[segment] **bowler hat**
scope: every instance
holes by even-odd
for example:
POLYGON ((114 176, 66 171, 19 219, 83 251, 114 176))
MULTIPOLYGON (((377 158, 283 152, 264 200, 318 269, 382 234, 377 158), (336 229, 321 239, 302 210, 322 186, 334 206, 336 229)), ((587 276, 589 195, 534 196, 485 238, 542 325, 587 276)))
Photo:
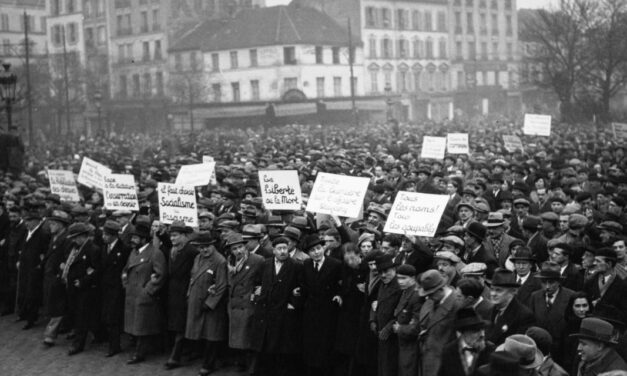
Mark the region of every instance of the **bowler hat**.
POLYGON ((612 345, 616 345, 618 343, 614 331, 613 325, 606 321, 595 317, 591 317, 589 318, 584 318, 581 322, 579 332, 574 334, 571 334, 570 337, 587 339, 612 345))
POLYGON ((396 267, 396 265, 391 255, 384 254, 382 255, 376 259, 376 267, 379 272, 392 268, 396 267))
POLYGON ((607 247, 603 247, 605 248, 600 248, 594 251, 595 256, 607 258, 613 260, 615 263, 617 260, 617 255, 615 250, 614 252, 614 249, 607 247))
POLYGON ((320 237, 316 234, 312 234, 305 236, 302 242, 303 246, 303 251, 308 252, 318 245, 323 244, 323 242, 320 237))
POLYGON ((79 222, 80 223, 75 223, 73 224, 69 227, 68 232, 67 238, 73 238, 77 236, 85 234, 90 232, 91 228, 91 227, 86 224, 79 222))
POLYGON ((539 217, 530 215, 526 217, 525 217, 522 222, 522 227, 525 229, 532 231, 537 231, 541 226, 541 220, 539 217))
POLYGON ((136 223, 134 230, 131 233, 131 235, 138 236, 142 238, 149 238, 150 236, 151 229, 149 224, 142 222, 140 223, 136 223))
POLYGON ((462 308, 456 312, 456 315, 454 324, 455 330, 459 331, 472 330, 477 330, 485 328, 487 323, 486 321, 482 320, 473 308, 462 308))
POLYGON ((531 251, 528 247, 523 247, 519 249, 518 250, 515 255, 510 257, 510 261, 514 262, 519 260, 524 261, 534 262, 535 261, 535 257, 533 255, 531 251))
POLYGON ((486 283, 493 287, 519 288, 519 284, 516 281, 516 277, 513 271, 508 270, 503 268, 497 268, 493 274, 492 280, 489 282, 486 281, 486 283))
POLYGON ((423 297, 431 294, 435 292, 446 285, 446 281, 444 277, 436 270, 431 269, 426 271, 421 275, 420 280, 419 295, 423 297))
POLYGON ((200 232, 197 236, 196 238, 191 241, 190 242, 191 245, 198 246, 205 246, 209 245, 214 244, 216 240, 215 239, 211 234, 210 232, 200 232))
POLYGON ((414 266, 409 264, 401 264, 397 269, 397 274, 400 275, 406 276, 415 277, 416 273, 416 270, 414 266))
POLYGON ((523 369, 534 369, 541 365, 544 360, 544 355, 539 351, 535 342, 529 336, 521 334, 515 334, 506 338, 504 343, 495 349, 498 351, 505 351, 519 358, 519 367, 523 369))
POLYGON ((480 241, 483 241, 485 238, 487 230, 485 226, 478 222, 473 222, 468 225, 468 226, 466 230, 466 233, 480 241))
POLYGON ((226 239, 226 243, 225 246, 228 247, 235 246, 233 245, 243 244, 247 242, 247 240, 243 238, 242 234, 234 232, 228 235, 226 239))
POLYGON ((560 280, 565 278, 561 274, 560 266, 556 262, 546 261, 542 263, 540 272, 535 274, 536 278, 548 280, 560 280))

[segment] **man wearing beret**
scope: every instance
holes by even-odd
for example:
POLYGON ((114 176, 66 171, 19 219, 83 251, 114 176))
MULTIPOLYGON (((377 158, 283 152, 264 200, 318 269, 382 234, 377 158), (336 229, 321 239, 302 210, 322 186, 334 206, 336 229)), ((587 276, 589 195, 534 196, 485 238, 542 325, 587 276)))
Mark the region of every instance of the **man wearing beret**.
POLYGON ((124 301, 125 293, 121 278, 123 269, 128 259, 130 252, 130 248, 126 247, 119 237, 119 233, 121 228, 117 222, 112 220, 107 220, 103 226, 102 237, 103 241, 101 283, 101 300, 102 306, 101 319, 106 328, 108 337, 108 348, 107 357, 112 357, 121 351, 120 341, 120 337, 122 330, 124 311, 124 301))
POLYGON ((593 265, 597 276, 585 282, 583 290, 587 293, 595 306, 599 304, 614 306, 619 309, 622 315, 622 321, 627 323, 627 300, 623 297, 627 287, 627 283, 616 275, 615 267, 617 262, 616 252, 611 248, 599 248, 595 253, 593 265))

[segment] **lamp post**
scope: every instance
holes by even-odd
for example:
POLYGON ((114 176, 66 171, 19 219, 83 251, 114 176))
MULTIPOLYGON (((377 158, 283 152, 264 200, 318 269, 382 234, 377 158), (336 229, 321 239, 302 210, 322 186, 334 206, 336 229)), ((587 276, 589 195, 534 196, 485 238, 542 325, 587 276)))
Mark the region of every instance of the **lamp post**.
POLYGON ((16 99, 16 91, 17 77, 14 73, 10 71, 11 63, 3 63, 4 72, 0 73, 0 99, 6 102, 6 107, 8 126, 9 132, 12 128, 12 104, 16 99))
POLYGON ((93 96, 94 103, 97 110, 97 123, 98 129, 97 133, 99 134, 102 130, 101 117, 102 95, 100 91, 96 91, 93 96))
POLYGON ((386 120, 389 122, 392 118, 392 109, 393 101, 391 97, 391 93, 392 89, 391 84, 390 82, 387 82, 384 89, 386 96, 386 120))

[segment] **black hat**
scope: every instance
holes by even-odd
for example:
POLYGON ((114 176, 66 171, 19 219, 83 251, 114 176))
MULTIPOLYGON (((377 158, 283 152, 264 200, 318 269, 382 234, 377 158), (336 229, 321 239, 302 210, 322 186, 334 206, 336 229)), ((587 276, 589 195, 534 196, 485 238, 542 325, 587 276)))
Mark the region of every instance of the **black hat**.
POLYGON ((205 232, 203 231, 198 234, 196 238, 191 241, 190 244, 196 246, 205 246, 214 244, 216 241, 214 237, 212 236, 210 232, 205 232))
POLYGON ((547 261, 542 263, 540 272, 535 275, 536 278, 548 280, 560 280, 566 278, 561 275, 561 272, 559 264, 549 261, 547 261))
POLYGON ((382 255, 376 259, 376 266, 378 271, 382 271, 387 270, 387 269, 396 267, 396 265, 391 255, 384 254, 382 255))
POLYGON ((497 268, 493 274, 492 279, 489 283, 487 282, 490 286, 499 287, 513 288, 517 288, 520 286, 516 281, 516 277, 514 272, 503 268, 497 268))
POLYGON ((74 237, 88 233, 91 231, 91 227, 85 223, 79 222, 80 223, 75 223, 70 226, 68 230, 68 233, 67 238, 74 238, 74 237))
POLYGON ((121 227, 118 223, 118 222, 111 220, 107 220, 104 225, 103 228, 103 232, 108 234, 111 235, 118 235, 121 229, 121 227))
POLYGON ((65 212, 66 211, 58 210, 54 210, 49 218, 49 220, 54 220, 66 225, 68 225, 71 221, 70 215, 65 212))
POLYGON ((468 225, 468 226, 466 230, 466 233, 471 236, 480 241, 483 241, 485 238, 487 230, 485 226, 478 222, 473 222, 468 225))
POLYGON ((302 242, 303 246, 303 251, 308 252, 316 246, 322 244, 323 244, 323 242, 318 235, 314 234, 310 234, 312 235, 307 235, 303 240, 302 242))
POLYGON ((175 232, 183 234, 188 234, 193 232, 193 229, 185 224, 183 221, 175 221, 170 225, 170 229, 169 232, 171 233, 175 232))
POLYGON ((289 240, 287 237, 283 236, 278 236, 280 237, 275 238, 272 240, 272 244, 274 247, 278 245, 279 244, 289 244, 289 240))
POLYGON ((131 233, 132 236, 138 236, 142 238, 149 238, 151 230, 150 225, 142 222, 140 223, 136 223, 135 228, 131 233))
POLYGON ((612 260, 615 262, 617 261, 617 257, 616 250, 615 252, 613 248, 605 247, 603 248, 598 249, 594 252, 596 257, 597 256, 607 258, 612 260))
POLYGON ((486 327, 486 321, 482 320, 473 308, 463 308, 457 311, 454 325, 455 329, 459 331, 470 330, 477 330, 482 329, 486 327))
POLYGON ((397 275, 401 275, 405 276, 414 277, 416 276, 416 269, 413 265, 407 264, 401 264, 397 269, 397 275))
POLYGON ((523 247, 516 252, 515 256, 511 256, 510 259, 513 263, 514 262, 518 260, 524 261, 535 262, 535 258, 532 253, 530 249, 527 247, 523 247))

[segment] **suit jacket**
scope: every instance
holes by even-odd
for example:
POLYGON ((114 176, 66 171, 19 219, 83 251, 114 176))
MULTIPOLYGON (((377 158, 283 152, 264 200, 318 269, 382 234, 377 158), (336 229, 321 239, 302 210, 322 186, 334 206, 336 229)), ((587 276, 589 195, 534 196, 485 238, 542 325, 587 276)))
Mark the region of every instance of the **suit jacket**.
POLYGON ((133 224, 129 223, 128 224, 119 234, 119 239, 123 242, 126 247, 130 248, 131 246, 130 241, 132 234, 135 230, 135 226, 133 224))
POLYGON ((504 342, 507 337, 513 334, 524 334, 528 328, 535 323, 535 318, 533 312, 521 303, 514 297, 503 313, 497 318, 498 311, 496 306, 492 308, 491 321, 492 323, 486 331, 486 340, 496 344, 500 344, 504 342))
POLYGON ((48 249, 42 261, 44 273, 43 286, 43 305, 46 316, 53 317, 63 316, 65 314, 67 297, 65 284, 61 277, 63 270, 60 265, 66 261, 68 254, 72 247, 71 243, 67 238, 67 230, 56 235, 51 241, 48 249))
POLYGON ((530 238, 527 244, 532 253, 535 258, 536 262, 539 264, 545 261, 549 258, 547 246, 548 241, 543 235, 541 231, 538 231, 530 238))
POLYGON ((497 255, 497 251, 492 244, 491 240, 487 237, 482 243, 490 255, 497 259, 499 267, 505 267, 505 263, 510 255, 509 250, 510 245, 516 238, 505 233, 501 236, 503 237, 498 250, 498 258, 497 255))
POLYGON ((404 264, 408 264, 414 266, 418 275, 429 269, 433 263, 433 252, 426 246, 422 244, 412 244, 412 251, 408 252, 404 250, 399 253, 399 257, 396 259, 402 260, 404 264))
POLYGON ((250 349, 251 345, 253 319, 254 315, 254 304, 251 298, 253 295, 256 285, 260 279, 258 275, 264 263, 264 259, 261 255, 255 254, 249 254, 248 258, 243 264, 239 271, 230 268, 228 276, 229 292, 228 306, 229 318, 229 347, 239 349, 250 349))
POLYGON ((583 271, 581 267, 570 261, 568 265, 561 276, 565 278, 562 282, 562 286, 570 289, 574 291, 579 291, 583 290, 584 286, 584 282, 583 271))
POLYGON ((599 285, 599 279, 603 277, 598 274, 595 277, 587 281, 584 286, 584 291, 595 304, 612 305, 618 309, 622 314, 622 321, 627 323, 627 301, 624 297, 627 289, 627 282, 621 279, 616 275, 605 293, 601 296, 599 285))
POLYGON ((558 354, 560 349, 567 324, 564 318, 565 314, 568 308, 568 302, 575 292, 569 289, 561 287, 558 292, 550 309, 547 307, 545 294, 545 290, 540 290, 533 293, 530 300, 530 308, 534 314, 536 323, 535 325, 545 329, 550 333, 553 339, 553 344, 551 353, 558 354))
POLYGON ((475 312, 483 319, 481 320, 490 321, 491 317, 492 309, 494 305, 493 303, 488 300, 484 297, 483 296, 481 302, 479 302, 479 304, 474 307, 475 312))
POLYGON ((495 348, 494 344, 487 342, 485 348, 474 356, 473 363, 467 371, 462 362, 462 357, 459 340, 454 340, 445 345, 442 354, 442 361, 438 376, 471 376, 478 367, 489 363, 489 357, 495 348))
POLYGON ((531 297, 534 292, 542 289, 542 285, 539 279, 534 277, 533 273, 530 274, 526 281, 521 285, 516 294, 516 298, 529 309, 531 297))
POLYGON ((198 252, 195 246, 187 243, 178 251, 176 257, 172 260, 172 251, 170 250, 168 269, 167 298, 167 324, 168 330, 181 333, 185 331, 185 327, 187 318, 187 302, 186 295, 190 283, 191 273, 195 258, 198 252))
POLYGON ((123 322, 124 308, 124 300, 125 294, 121 279, 123 270, 130 254, 130 248, 126 247, 123 242, 118 239, 111 251, 108 251, 106 244, 102 250, 101 285, 102 319, 104 323, 111 325, 119 325, 123 322))

